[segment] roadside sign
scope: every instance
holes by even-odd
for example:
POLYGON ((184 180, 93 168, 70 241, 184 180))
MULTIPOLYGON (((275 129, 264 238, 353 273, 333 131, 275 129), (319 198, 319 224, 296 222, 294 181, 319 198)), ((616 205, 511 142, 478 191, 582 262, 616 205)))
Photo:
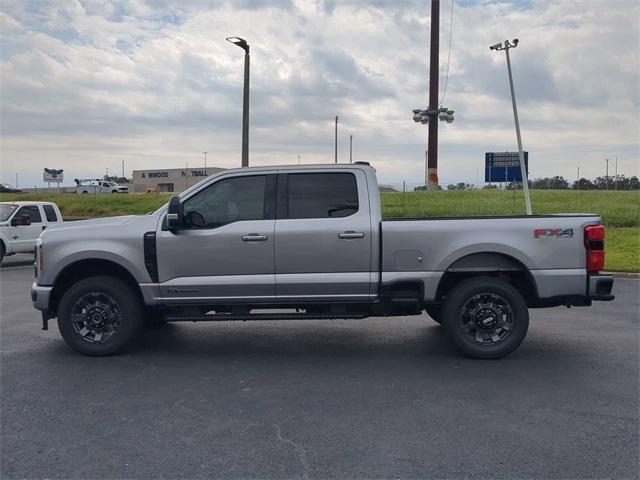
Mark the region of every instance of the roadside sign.
POLYGON ((63 169, 54 169, 44 168, 43 173, 43 181, 47 183, 61 183, 64 177, 63 173, 63 169))
MULTIPOLYGON (((522 178, 519 161, 519 152, 485 152, 485 182, 521 182, 522 178)), ((523 151, 526 172, 528 178, 529 173, 528 166, 528 151, 523 151)))

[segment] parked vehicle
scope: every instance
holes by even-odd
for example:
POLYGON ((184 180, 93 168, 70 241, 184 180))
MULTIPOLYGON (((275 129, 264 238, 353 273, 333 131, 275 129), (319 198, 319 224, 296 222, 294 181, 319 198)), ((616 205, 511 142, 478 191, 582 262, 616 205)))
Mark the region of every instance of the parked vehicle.
POLYGON ((0 183, 0 193, 23 193, 23 191, 19 189, 15 188, 11 185, 6 183, 0 183))
POLYGON ((129 193, 128 187, 120 185, 113 181, 82 179, 75 179, 76 184, 77 186, 75 191, 80 194, 99 193, 129 193))
POLYGON ((63 220, 57 205, 50 202, 40 202, 19 201, 15 202, 0 202, 0 264, 4 257, 18 253, 31 253, 35 252, 36 239, 47 227, 61 224, 63 220))
POLYGON ((512 352, 524 340, 529 324, 528 308, 590 305, 595 300, 612 301, 613 276, 600 273, 604 266, 604 228, 595 214, 452 218, 382 219, 379 193, 374 169, 365 164, 265 167, 226 170, 201 181, 152 214, 76 222, 66 227, 45 232, 38 241, 36 279, 32 288, 33 306, 43 312, 43 329, 50 318, 57 317, 60 333, 72 348, 86 355, 111 355, 130 342, 143 323, 143 316, 160 316, 169 321, 288 319, 333 319, 417 315, 426 310, 464 352, 478 358, 497 358, 512 352))

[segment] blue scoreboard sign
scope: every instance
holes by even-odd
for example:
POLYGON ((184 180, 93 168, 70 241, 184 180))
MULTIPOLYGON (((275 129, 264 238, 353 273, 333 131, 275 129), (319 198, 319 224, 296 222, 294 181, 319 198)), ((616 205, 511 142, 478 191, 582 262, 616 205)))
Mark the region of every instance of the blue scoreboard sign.
MULTIPOLYGON (((485 152, 485 182, 521 182, 522 180, 518 152, 485 152)), ((523 151, 526 172, 528 178, 529 173, 528 166, 528 151, 523 151)))

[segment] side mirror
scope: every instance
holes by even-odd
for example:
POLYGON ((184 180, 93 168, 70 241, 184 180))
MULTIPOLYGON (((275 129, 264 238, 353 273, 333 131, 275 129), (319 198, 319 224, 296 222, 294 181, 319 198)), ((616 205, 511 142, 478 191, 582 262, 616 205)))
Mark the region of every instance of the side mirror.
POLYGON ((167 226, 171 229, 179 228, 183 226, 182 206, 180 200, 179 196, 173 196, 169 202, 167 217, 167 226))
POLYGON ((12 225, 17 226, 29 226, 33 223, 29 214, 24 214, 19 217, 13 219, 12 224, 12 225))

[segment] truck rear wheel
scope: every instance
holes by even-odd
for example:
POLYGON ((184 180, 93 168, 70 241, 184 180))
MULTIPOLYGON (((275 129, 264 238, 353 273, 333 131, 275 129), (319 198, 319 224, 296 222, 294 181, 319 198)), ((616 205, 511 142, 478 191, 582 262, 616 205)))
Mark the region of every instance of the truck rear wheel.
POLYGON ((107 276, 95 276, 80 281, 73 285, 62 297, 58 307, 58 327, 63 338, 72 349, 85 355, 100 356, 110 355, 120 350, 134 338, 143 324, 144 314, 140 300, 130 286, 115 278, 107 276))
POLYGON ((447 334, 461 350, 472 357, 489 359, 502 357, 514 351, 522 342, 528 331, 529 318, 527 306, 521 294, 507 282, 491 277, 477 277, 463 281, 452 290, 444 304, 442 320, 447 334))

